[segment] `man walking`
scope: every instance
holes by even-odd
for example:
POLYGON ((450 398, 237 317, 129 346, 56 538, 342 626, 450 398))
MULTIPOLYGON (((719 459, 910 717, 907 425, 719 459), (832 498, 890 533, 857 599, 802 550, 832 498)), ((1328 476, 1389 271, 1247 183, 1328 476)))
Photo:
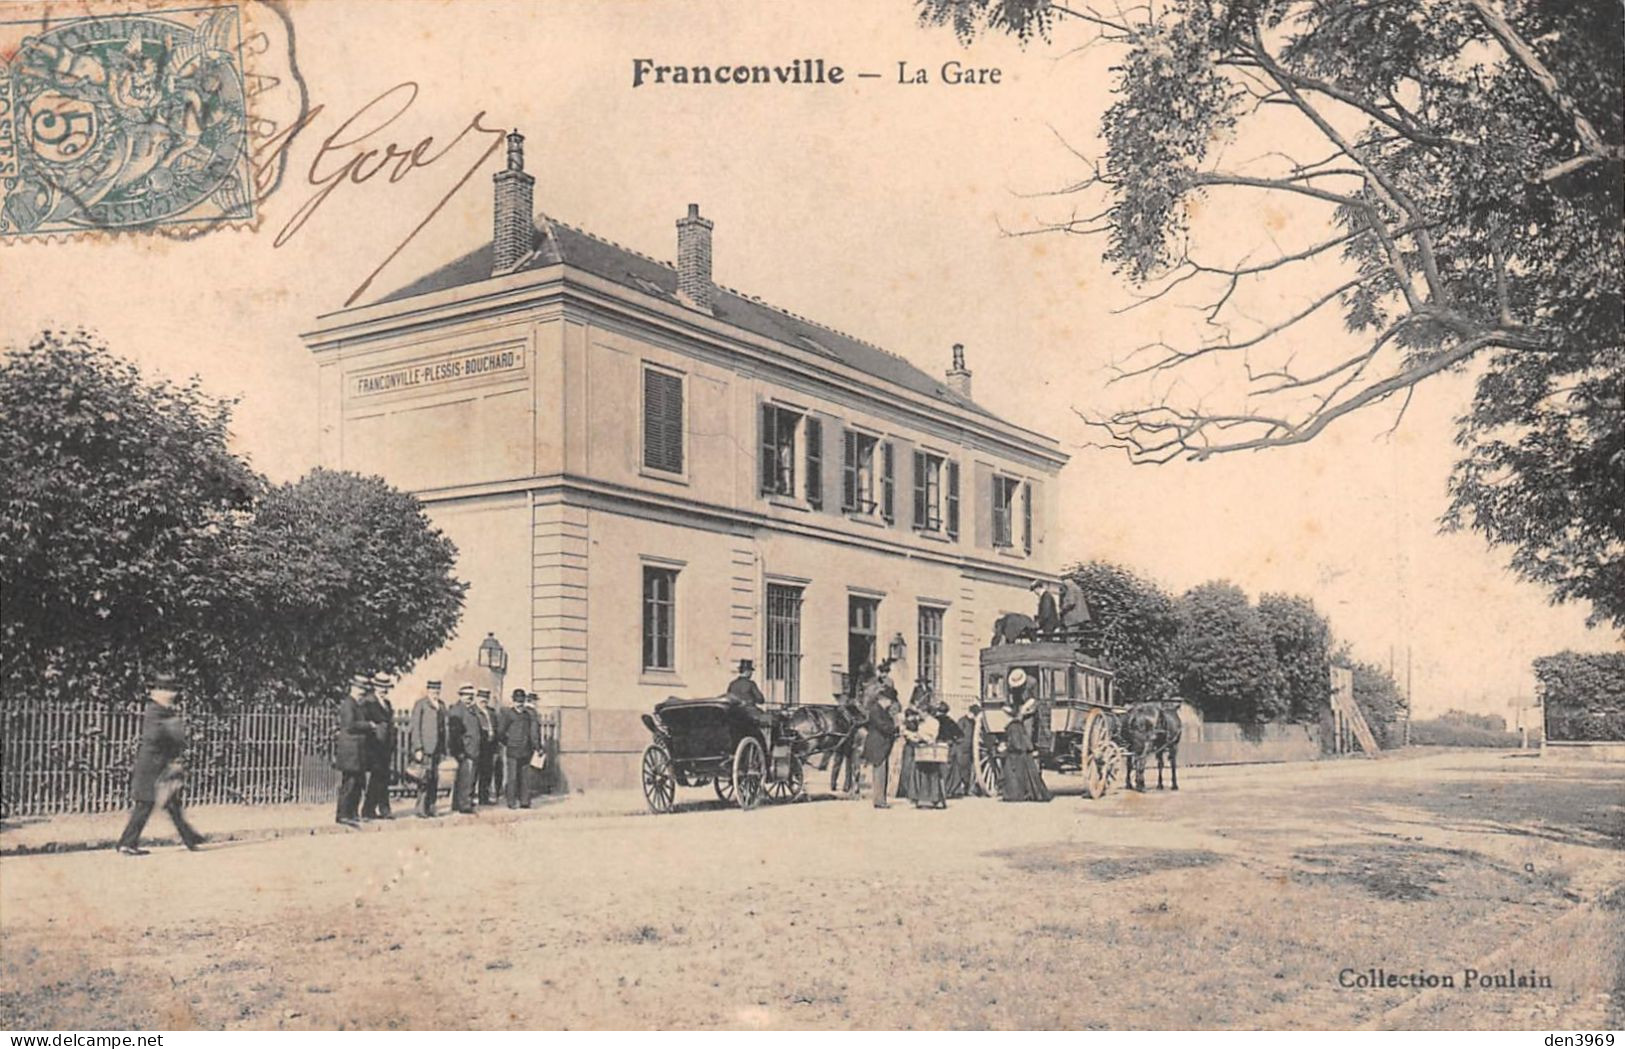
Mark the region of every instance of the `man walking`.
POLYGON ((371 696, 372 686, 369 679, 361 678, 353 682, 348 693, 340 700, 338 711, 338 733, 334 747, 334 766, 341 774, 335 817, 335 823, 359 828, 359 810, 366 783, 369 741, 373 736, 373 727, 363 714, 363 702, 371 696))
POLYGON ((372 734, 366 741, 366 787, 361 812, 362 820, 392 819, 389 797, 389 781, 394 758, 395 736, 393 709, 388 700, 388 691, 392 683, 387 675, 379 673, 372 678, 361 704, 361 714, 369 725, 372 734))
POLYGON ((425 695, 414 704, 409 725, 409 742, 413 762, 420 767, 418 796, 415 811, 418 818, 433 818, 438 789, 438 766, 445 753, 447 730, 445 709, 441 697, 441 681, 431 680, 426 683, 425 695))
POLYGON ((166 673, 154 675, 144 713, 140 740, 131 776, 132 812, 119 840, 117 850, 121 855, 138 856, 148 854, 139 844, 142 831, 154 808, 161 805, 169 815, 186 849, 196 851, 205 839, 184 817, 181 800, 182 769, 180 760, 185 746, 185 724, 173 706, 178 694, 174 679, 166 673))
POLYGON ((503 743, 506 778, 505 804, 510 809, 531 807, 531 786, 529 762, 540 745, 535 720, 531 717, 528 694, 516 689, 514 696, 515 707, 505 721, 503 743))
POLYGON ((454 813, 474 814, 473 794, 479 750, 480 727, 474 704, 475 688, 471 683, 465 683, 458 689, 458 700, 448 712, 447 720, 449 752, 457 764, 453 790, 452 805, 454 813))

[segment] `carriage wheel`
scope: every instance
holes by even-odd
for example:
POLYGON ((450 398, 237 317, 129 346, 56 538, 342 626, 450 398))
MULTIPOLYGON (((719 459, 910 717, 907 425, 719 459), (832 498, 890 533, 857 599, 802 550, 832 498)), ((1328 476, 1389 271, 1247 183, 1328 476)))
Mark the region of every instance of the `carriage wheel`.
POLYGON ((676 781, 668 753, 660 744, 649 745, 644 752, 641 763, 642 771, 641 780, 643 792, 650 809, 657 814, 670 813, 674 808, 676 781))
POLYGON ((1092 799, 1099 799, 1107 793, 1110 785, 1112 767, 1115 763, 1114 749, 1111 745, 1111 727, 1109 718, 1103 711, 1091 709, 1086 716, 1082 739, 1082 758, 1088 792, 1092 799))
POLYGON ((986 796, 998 798, 1001 792, 1003 759, 998 753, 999 738, 987 730, 983 719, 979 717, 976 721, 973 732, 973 748, 975 759, 975 775, 986 796))
POLYGON ((755 807, 761 800, 766 769, 764 753, 760 742, 753 737, 746 736, 738 745, 733 760, 733 793, 741 809, 748 810, 755 807))
POLYGON ((719 800, 729 805, 734 803, 735 795, 731 770, 728 774, 716 776, 712 782, 714 791, 719 800))
POLYGON ((807 797, 804 786, 804 776, 802 763, 798 760, 792 757, 788 774, 785 779, 769 779, 766 784, 766 792, 769 799, 776 802, 791 800, 803 800, 807 797))

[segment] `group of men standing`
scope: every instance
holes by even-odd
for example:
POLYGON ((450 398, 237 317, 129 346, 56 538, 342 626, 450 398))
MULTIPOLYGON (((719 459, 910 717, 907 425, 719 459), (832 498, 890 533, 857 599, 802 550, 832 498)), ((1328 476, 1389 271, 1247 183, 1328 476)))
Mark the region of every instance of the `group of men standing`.
POLYGON ((532 769, 539 766, 543 743, 536 694, 515 688, 510 706, 498 705, 489 690, 478 690, 466 683, 459 687, 457 702, 447 706, 441 697, 442 683, 432 679, 412 710, 409 726, 410 766, 418 781, 416 815, 420 818, 433 818, 439 790, 439 766, 448 756, 457 762, 451 797, 453 812, 474 813, 476 804, 491 805, 501 795, 509 808, 531 808, 532 769))
POLYGON ((388 695, 394 682, 386 675, 378 674, 371 677, 358 677, 353 681, 348 695, 341 700, 338 711, 339 734, 335 744, 334 762, 341 775, 335 822, 349 826, 359 826, 362 821, 393 819, 389 797, 390 779, 396 745, 395 711, 388 695))

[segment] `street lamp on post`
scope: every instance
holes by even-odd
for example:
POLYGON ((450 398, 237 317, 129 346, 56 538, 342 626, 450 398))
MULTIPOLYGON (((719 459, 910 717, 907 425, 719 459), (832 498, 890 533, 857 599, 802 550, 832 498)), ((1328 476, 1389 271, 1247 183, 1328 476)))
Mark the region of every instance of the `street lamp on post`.
POLYGON ((891 662, 896 663, 904 661, 907 653, 907 644, 901 632, 897 632, 891 640, 888 646, 888 657, 891 662))

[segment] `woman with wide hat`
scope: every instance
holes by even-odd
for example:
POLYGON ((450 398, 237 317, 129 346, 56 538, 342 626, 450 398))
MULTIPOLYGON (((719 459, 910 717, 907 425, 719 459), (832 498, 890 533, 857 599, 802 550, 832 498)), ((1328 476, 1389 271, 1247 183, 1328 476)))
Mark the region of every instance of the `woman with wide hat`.
POLYGON ((1043 781, 1038 764, 1031 730, 1024 718, 1023 700, 1027 684, 1027 674, 1018 667, 1008 678, 1010 698, 1005 706, 1010 719, 1005 729, 1003 745, 1004 755, 1001 800, 1009 802, 1035 801, 1048 802, 1052 797, 1043 781))

